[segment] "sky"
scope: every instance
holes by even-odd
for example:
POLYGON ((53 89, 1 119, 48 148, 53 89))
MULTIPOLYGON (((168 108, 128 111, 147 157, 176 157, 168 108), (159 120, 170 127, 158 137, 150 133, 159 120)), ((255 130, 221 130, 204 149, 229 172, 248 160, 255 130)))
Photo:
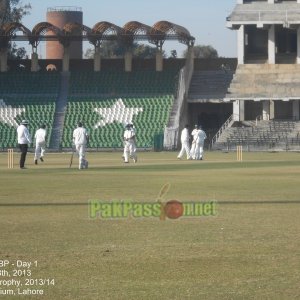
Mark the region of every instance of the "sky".
MULTIPOLYGON (((129 21, 138 21, 147 25, 152 26, 159 21, 165 20, 185 27, 195 39, 195 45, 212 45, 218 52, 219 56, 230 57, 236 57, 236 31, 231 30, 226 28, 226 17, 232 12, 237 0, 135 0, 75 0, 22 0, 23 4, 30 3, 32 7, 30 15, 23 18, 22 24, 31 30, 35 24, 46 20, 47 8, 51 7, 62 6, 81 7, 83 12, 83 24, 89 27, 93 27, 98 22, 103 21, 107 21, 122 27, 129 21)), ((171 50, 175 49, 180 58, 186 46, 174 41, 166 41, 163 48, 169 56, 171 50)), ((41 43, 38 49, 39 56, 45 54, 45 43, 41 43)), ((87 48, 93 48, 91 44, 84 42, 84 51, 87 48)))

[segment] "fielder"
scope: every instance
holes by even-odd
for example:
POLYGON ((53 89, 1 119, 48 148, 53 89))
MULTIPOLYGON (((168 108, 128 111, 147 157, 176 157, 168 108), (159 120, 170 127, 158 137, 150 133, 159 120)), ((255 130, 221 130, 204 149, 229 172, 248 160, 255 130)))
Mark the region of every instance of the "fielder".
POLYGON ((183 156, 186 151, 187 158, 188 160, 191 159, 190 152, 189 137, 189 133, 188 129, 189 127, 190 126, 186 125, 185 126, 181 133, 181 143, 182 145, 181 150, 177 157, 179 159, 181 159, 183 156))
POLYGON ((136 145, 135 141, 136 135, 135 129, 132 124, 127 124, 125 128, 124 137, 123 135, 124 143, 124 163, 129 163, 129 157, 133 159, 134 163, 136 163, 137 162, 136 145))
POLYGON ((86 146, 88 142, 89 138, 89 136, 86 129, 83 127, 83 123, 82 122, 78 122, 78 126, 73 132, 73 143, 75 146, 76 152, 79 158, 79 169, 87 169, 88 167, 88 162, 85 157, 86 146))
POLYGON ((206 137, 207 139, 206 133, 202 130, 201 126, 199 126, 195 142, 195 159, 198 160, 203 160, 204 148, 204 144, 206 137))
POLYGON ((196 157, 195 155, 196 153, 196 142, 198 134, 199 129, 197 124, 196 124, 191 134, 192 138, 192 145, 191 149, 190 154, 193 160, 194 159, 195 161, 196 157))
POLYGON ((38 162, 38 160, 39 158, 41 162, 44 162, 44 159, 43 159, 45 151, 46 143, 46 125, 42 124, 39 129, 35 132, 35 151, 34 162, 37 166, 38 162))

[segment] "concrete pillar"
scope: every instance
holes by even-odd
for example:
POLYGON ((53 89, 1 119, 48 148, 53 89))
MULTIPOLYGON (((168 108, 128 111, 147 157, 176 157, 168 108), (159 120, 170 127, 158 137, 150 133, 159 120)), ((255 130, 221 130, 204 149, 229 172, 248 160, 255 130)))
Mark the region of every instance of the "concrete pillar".
POLYGON ((31 55, 31 72, 35 72, 39 71, 38 58, 38 54, 34 52, 31 55))
POLYGON ((300 0, 297 0, 297 3, 300 3, 300 0))
POLYGON ((237 100, 233 102, 233 120, 236 121, 244 121, 245 119, 245 109, 244 111, 245 104, 243 100, 237 100))
POLYGON ((100 47, 98 46, 95 47, 94 62, 94 71, 96 71, 96 72, 101 70, 101 62, 100 47))
POLYGON ((263 104, 262 115, 263 120, 269 120, 270 118, 270 101, 268 100, 264 100, 262 104, 263 104))
POLYGON ((292 104, 294 105, 292 106, 293 112, 293 119, 297 121, 299 121, 300 114, 299 109, 300 105, 299 107, 299 100, 293 100, 292 104))
POLYGON ((65 72, 69 71, 69 65, 70 57, 69 50, 69 46, 65 46, 64 48, 63 59, 63 63, 62 70, 65 72))
POLYGON ((131 72, 132 70, 132 54, 131 50, 127 50, 125 53, 124 57, 125 61, 125 72, 131 72))
POLYGON ((238 50, 238 64, 244 64, 245 48, 245 37, 244 30, 245 32, 244 25, 243 25, 242 24, 238 30, 237 38, 238 50))
POLYGON ((157 48, 156 55, 156 71, 160 72, 163 71, 163 59, 162 50, 158 49, 157 48))
POLYGON ((275 3, 274 0, 268 0, 269 5, 270 4, 274 4, 275 3))
POLYGON ((6 72, 8 71, 7 64, 7 48, 3 48, 5 49, 0 49, 0 71, 2 72, 6 72))
POLYGON ((243 0, 237 0, 237 4, 243 4, 243 0))
POLYGON ((274 100, 270 100, 270 114, 269 112, 270 116, 270 120, 273 120, 275 117, 275 105, 274 100))
POLYGON ((192 69, 193 71, 194 69, 194 46, 189 46, 187 50, 188 51, 187 54, 187 58, 191 59, 190 60, 190 64, 191 62, 190 66, 192 69))
MULTIPOLYGON (((298 27, 297 28, 297 64, 300 64, 300 26, 298 27)), ((300 3, 299 1, 298 3, 300 3)))
POLYGON ((275 57, 276 53, 275 46, 276 48, 275 41, 275 25, 271 25, 268 31, 268 63, 271 64, 275 64, 275 57))

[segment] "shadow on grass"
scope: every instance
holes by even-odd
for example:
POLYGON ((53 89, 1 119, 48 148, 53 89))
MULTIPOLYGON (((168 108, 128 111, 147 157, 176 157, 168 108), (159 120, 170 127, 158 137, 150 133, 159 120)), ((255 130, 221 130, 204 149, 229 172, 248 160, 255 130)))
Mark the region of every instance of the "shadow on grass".
MULTIPOLYGON (((274 201, 270 200, 270 201, 263 200, 259 201, 260 200, 250 201, 216 201, 217 205, 254 205, 261 204, 259 205, 274 204, 285 204, 283 205, 290 204, 300 204, 300 200, 280 200, 274 201)), ((86 206, 90 203, 88 202, 75 202, 71 203, 65 202, 56 202, 52 203, 0 203, 0 207, 29 207, 54 206, 86 206)))

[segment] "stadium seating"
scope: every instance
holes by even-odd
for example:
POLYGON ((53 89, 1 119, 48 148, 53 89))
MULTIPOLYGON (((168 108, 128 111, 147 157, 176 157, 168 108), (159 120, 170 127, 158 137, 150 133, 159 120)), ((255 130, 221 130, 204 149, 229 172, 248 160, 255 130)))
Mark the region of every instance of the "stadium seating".
POLYGON ((243 65, 239 65, 228 90, 227 98, 238 99, 244 99, 242 98, 251 99, 258 98, 271 99, 275 98, 279 99, 283 99, 289 96, 289 98, 295 97, 299 97, 300 89, 300 81, 298 76, 300 72, 300 66, 297 64, 245 64, 243 65))
POLYGON ((259 121, 256 125, 256 121, 247 121, 235 122, 232 127, 228 127, 219 138, 218 142, 213 145, 213 149, 224 150, 234 150, 238 144, 245 147, 245 149, 254 150, 286 149, 291 144, 299 144, 300 123, 296 121, 286 120, 281 120, 259 121))
POLYGON ((24 72, 12 72, 0 73, 0 88, 1 94, 36 94, 40 93, 43 94, 57 94, 59 90, 59 81, 60 75, 57 73, 32 72, 24 72))
POLYGON ((123 94, 121 95, 127 94, 144 93, 142 94, 153 93, 157 94, 160 93, 173 93, 176 86, 176 80, 174 80, 179 70, 172 70, 163 72, 149 71, 119 72, 104 71, 102 72, 74 72, 71 74, 70 89, 70 94, 123 94))
MULTIPOLYGON (((102 120, 102 125, 96 128, 95 127, 103 117, 94 109, 105 108, 111 108, 121 99, 115 98, 94 98, 73 97, 69 98, 62 142, 62 148, 71 147, 72 137, 72 133, 78 121, 82 120, 89 131, 90 137, 90 147, 95 148, 116 148, 123 147, 123 133, 126 122, 113 122, 104 125, 102 120)), ((162 96, 156 96, 140 97, 136 96, 122 98, 122 101, 126 108, 139 108, 140 110, 137 115, 134 115, 132 121, 136 129, 137 135, 137 147, 149 148, 153 146, 153 139, 156 134, 163 132, 164 127, 167 123, 170 111, 173 101, 173 95, 164 95, 162 96)), ((118 117, 119 120, 126 120, 126 112, 122 119, 121 113, 117 110, 111 111, 107 119, 113 120, 118 117)))
POLYGON ((41 123, 46 124, 48 133, 47 138, 47 144, 49 145, 52 129, 55 110, 55 104, 59 89, 60 75, 56 73, 42 73, 44 72, 33 73, 23 71, 25 72, 14 72, 0 73, 0 148, 15 147, 17 146, 17 142, 16 127, 24 118, 30 121, 29 129, 32 136, 37 128, 38 129, 41 123))
POLYGON ((2 97, 2 100, 0 100, 0 118, 6 120, 6 123, 0 121, 0 129, 1 135, 0 144, 0 148, 15 147, 17 146, 17 142, 16 127, 23 119, 29 120, 29 130, 32 136, 34 135, 36 129, 38 129, 41 123, 46 124, 48 133, 47 138, 47 144, 49 144, 51 133, 53 120, 55 109, 55 97, 42 98, 39 96, 28 96, 8 96, 2 97), (12 108, 16 109, 17 115, 12 115, 12 108), (2 117, 6 115, 6 119, 2 117))
POLYGON ((161 72, 146 70, 141 70, 130 72, 121 71, 117 72, 110 71, 92 72, 84 71, 71 73, 69 89, 70 98, 69 96, 61 147, 66 148, 71 147, 72 137, 72 133, 78 121, 82 120, 89 131, 90 135, 90 147, 95 148, 116 148, 123 147, 123 133, 125 125, 130 119, 136 128, 137 136, 137 147, 149 148, 153 147, 155 135, 163 132, 168 120, 176 89, 178 69, 174 69, 161 72), (135 111, 131 119, 129 109, 135 111))
MULTIPOLYGON (((158 134, 162 134, 167 123, 173 102, 176 89, 178 70, 175 68, 161 72, 146 70, 127 72, 120 71, 116 72, 108 71, 95 72, 91 71, 72 72, 70 78, 66 111, 64 122, 63 135, 60 144, 62 148, 70 148, 72 144, 72 133, 78 121, 83 120, 90 133, 90 147, 97 148, 116 148, 123 147, 122 137, 125 124, 131 120, 136 128, 137 136, 137 147, 152 148, 154 144, 154 137, 158 134), (107 113, 103 114, 100 110, 106 108, 107 113), (109 121, 104 123, 104 117, 109 121), (111 109, 115 106, 115 110, 111 109)), ((60 73, 45 73, 41 72, 35 73, 23 71, 5 73, 0 74, 0 127, 1 136, 0 148, 17 147, 16 127, 22 119, 28 119, 30 123, 29 128, 32 136, 42 121, 47 125, 48 135, 48 147, 50 142, 55 113, 56 102, 58 98, 60 86, 60 73)))

